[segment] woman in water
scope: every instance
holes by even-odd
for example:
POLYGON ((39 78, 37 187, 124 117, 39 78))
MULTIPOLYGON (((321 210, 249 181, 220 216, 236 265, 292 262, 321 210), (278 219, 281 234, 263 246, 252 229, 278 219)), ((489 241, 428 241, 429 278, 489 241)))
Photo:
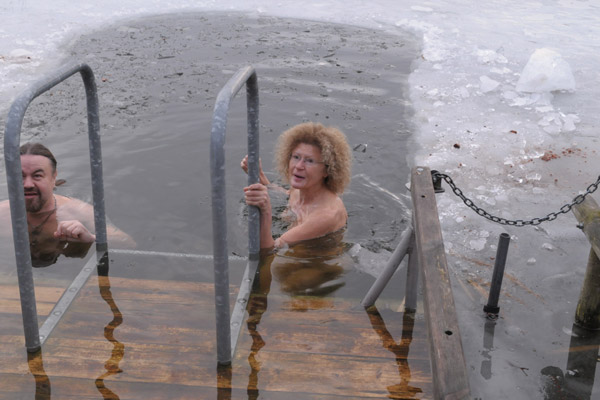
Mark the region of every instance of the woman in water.
MULTIPOLYGON (((256 388, 260 363, 256 362, 256 355, 265 344, 260 333, 259 325, 268 305, 268 296, 271 290, 272 276, 279 282, 279 290, 292 296, 292 309, 299 311, 323 307, 324 303, 322 298, 344 286, 345 282, 339 279, 344 270, 338 259, 341 239, 348 217, 345 206, 339 196, 350 181, 351 153, 344 134, 337 129, 310 122, 295 126, 280 135, 276 150, 276 166, 281 176, 289 186, 287 207, 282 216, 290 222, 288 230, 275 240, 272 235, 272 207, 267 187, 274 188, 260 167, 259 172, 259 182, 244 188, 246 204, 260 207, 260 249, 280 248, 298 244, 282 252, 266 252, 261 258, 258 276, 247 304, 248 317, 247 322, 248 330, 253 340, 251 352, 248 358, 252 371, 248 388, 256 388), (314 302, 307 295, 322 297, 314 302)), ((247 156, 241 161, 241 167, 247 172, 247 156)))
MULTIPOLYGON (((272 235, 272 213, 270 197, 266 187, 271 185, 261 168, 259 174, 260 182, 244 188, 245 200, 247 204, 259 207, 261 214, 260 221, 261 231, 260 248, 279 248, 306 240, 321 237, 340 230, 346 226, 348 216, 344 205, 340 197, 350 180, 351 160, 351 152, 344 134, 336 128, 324 126, 318 123, 307 122, 297 125, 281 134, 278 140, 276 151, 276 166, 283 179, 290 185, 287 209, 284 216, 289 218, 290 225, 287 231, 275 240, 272 235)), ((241 166, 247 173, 247 156, 241 161, 241 166)))

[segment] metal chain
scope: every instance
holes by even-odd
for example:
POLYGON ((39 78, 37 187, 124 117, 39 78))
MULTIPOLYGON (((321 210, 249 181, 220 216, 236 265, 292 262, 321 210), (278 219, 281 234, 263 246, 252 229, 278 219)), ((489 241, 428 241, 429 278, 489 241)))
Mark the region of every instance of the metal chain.
POLYGON ((483 209, 475 205, 473 201, 464 195, 461 189, 459 189, 450 177, 437 171, 431 171, 432 177, 434 184, 442 178, 451 188, 455 195, 462 199, 465 204, 479 215, 489 220, 500 224, 521 227, 530 225, 535 226, 547 221, 553 221, 561 214, 569 213, 574 205, 580 204, 584 201, 586 196, 595 192, 600 184, 600 175, 596 182, 588 186, 585 193, 577 195, 572 202, 564 205, 556 212, 550 212, 547 216, 540 218, 534 218, 530 220, 523 220, 519 219, 515 220, 510 220, 495 216, 483 209))

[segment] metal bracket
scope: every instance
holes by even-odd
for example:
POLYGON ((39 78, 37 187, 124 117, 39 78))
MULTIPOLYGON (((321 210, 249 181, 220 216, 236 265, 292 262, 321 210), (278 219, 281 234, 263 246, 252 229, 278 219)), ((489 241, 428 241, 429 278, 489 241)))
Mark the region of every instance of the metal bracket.
POLYGON ((431 171, 433 185, 435 194, 436 193, 444 193, 445 189, 441 187, 442 183, 442 179, 438 176, 438 171, 434 170, 431 171))

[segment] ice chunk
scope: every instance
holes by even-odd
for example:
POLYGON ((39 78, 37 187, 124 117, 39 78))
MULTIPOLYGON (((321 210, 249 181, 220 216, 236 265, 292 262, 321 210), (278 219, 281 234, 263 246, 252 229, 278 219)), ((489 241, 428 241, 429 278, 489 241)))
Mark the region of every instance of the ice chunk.
POLYGON ((554 246, 552 244, 548 243, 544 243, 542 246, 542 248, 549 251, 553 251, 554 250, 554 246))
POLYGON ((485 93, 490 92, 494 90, 499 86, 499 82, 490 78, 486 76, 481 76, 480 79, 480 88, 483 93, 485 93))
POLYGON ((580 122, 581 121, 579 117, 575 114, 569 114, 565 115, 561 113, 561 117, 564 122, 563 129, 565 131, 570 132, 575 130, 576 128, 575 124, 580 122))
POLYGON ((542 177, 541 174, 537 173, 538 172, 534 172, 532 173, 526 174, 526 179, 530 181, 540 181, 542 177))
POLYGON ((520 92, 531 92, 535 93, 548 92, 559 90, 566 90, 571 91, 575 90, 575 80, 569 65, 558 52, 547 48, 542 48, 536 50, 531 56, 528 62, 522 72, 519 80, 516 86, 516 90, 520 92))
POLYGON ((456 97, 464 99, 468 98, 470 95, 468 89, 465 87, 459 87, 453 91, 453 95, 456 97))
POLYGON ((562 122, 558 113, 547 113, 539 122, 538 120, 538 125, 542 127, 547 133, 555 135, 560 133, 562 129, 562 122))
POLYGON ((479 239, 470 240, 469 243, 469 247, 473 250, 478 251, 483 250, 487 242, 486 238, 477 238, 479 239))
POLYGON ((27 50, 23 49, 15 49, 10 52, 7 61, 8 61, 15 64, 19 64, 31 62, 33 58, 33 53, 27 50))
POLYGON ((509 61, 502 55, 497 53, 496 51, 487 49, 478 49, 476 52, 477 57, 479 62, 483 64, 498 63, 506 64, 509 61))

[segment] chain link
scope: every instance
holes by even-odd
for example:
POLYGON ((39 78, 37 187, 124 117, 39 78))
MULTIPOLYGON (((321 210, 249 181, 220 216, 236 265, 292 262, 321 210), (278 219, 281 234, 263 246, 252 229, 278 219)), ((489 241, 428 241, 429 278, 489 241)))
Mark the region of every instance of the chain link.
POLYGON ((571 211, 572 207, 583 202, 586 196, 595 192, 600 184, 600 175, 596 182, 588 186, 585 193, 577 195, 572 201, 573 202, 564 205, 556 212, 550 212, 547 216, 540 218, 535 218, 528 220, 516 219, 518 220, 510 220, 500 217, 495 216, 483 209, 477 206, 472 200, 465 196, 462 190, 458 188, 451 178, 448 175, 440 173, 437 171, 431 171, 432 178, 435 182, 442 179, 448 184, 456 196, 462 199, 465 204, 479 215, 491 221, 504 225, 515 226, 519 227, 526 226, 535 226, 547 221, 553 221, 561 214, 565 214, 571 211))

